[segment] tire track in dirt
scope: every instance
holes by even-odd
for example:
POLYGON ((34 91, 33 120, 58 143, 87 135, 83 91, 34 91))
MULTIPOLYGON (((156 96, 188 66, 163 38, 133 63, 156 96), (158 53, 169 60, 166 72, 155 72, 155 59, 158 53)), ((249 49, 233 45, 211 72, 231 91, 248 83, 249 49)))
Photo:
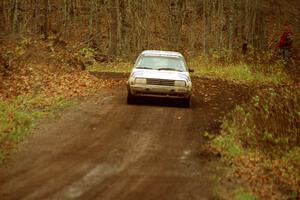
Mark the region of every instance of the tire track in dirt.
POLYGON ((57 118, 52 120, 45 120, 28 140, 20 145, 19 151, 4 165, 0 167, 0 199, 103 199, 107 200, 114 199, 158 199, 162 200, 177 199, 211 199, 215 197, 212 177, 216 175, 217 160, 201 153, 205 140, 200 134, 205 131, 218 131, 218 120, 236 104, 245 98, 248 90, 228 83, 214 80, 196 80, 195 87, 205 86, 199 92, 195 89, 193 99, 194 104, 191 109, 182 108, 174 101, 152 99, 142 100, 136 105, 126 105, 126 88, 119 88, 109 89, 100 93, 98 97, 94 97, 83 101, 77 106, 60 112, 57 118), (210 89, 215 92, 203 94, 210 89), (204 102, 205 97, 211 102, 204 102), (217 105, 219 109, 213 109, 217 105))

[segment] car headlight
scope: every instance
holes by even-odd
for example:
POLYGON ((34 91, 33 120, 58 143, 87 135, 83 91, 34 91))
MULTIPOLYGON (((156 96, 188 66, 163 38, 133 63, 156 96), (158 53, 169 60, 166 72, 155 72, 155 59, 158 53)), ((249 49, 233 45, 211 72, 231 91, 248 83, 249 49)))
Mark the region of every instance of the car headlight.
POLYGON ((185 87, 186 86, 186 82, 184 81, 175 81, 174 85, 177 87, 185 87))
POLYGON ((146 84, 147 82, 147 80, 143 78, 136 78, 135 80, 135 84, 146 84))

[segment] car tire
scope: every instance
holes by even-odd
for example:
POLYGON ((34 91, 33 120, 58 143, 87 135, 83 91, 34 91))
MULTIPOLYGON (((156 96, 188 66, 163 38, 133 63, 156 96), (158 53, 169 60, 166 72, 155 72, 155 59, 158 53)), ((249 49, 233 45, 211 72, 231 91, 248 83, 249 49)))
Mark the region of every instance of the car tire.
POLYGON ((130 93, 132 92, 128 91, 127 100, 127 104, 133 104, 135 99, 134 100, 134 96, 130 93))
POLYGON ((190 108, 191 104, 191 97, 187 97, 189 98, 183 99, 183 106, 186 108, 190 108))

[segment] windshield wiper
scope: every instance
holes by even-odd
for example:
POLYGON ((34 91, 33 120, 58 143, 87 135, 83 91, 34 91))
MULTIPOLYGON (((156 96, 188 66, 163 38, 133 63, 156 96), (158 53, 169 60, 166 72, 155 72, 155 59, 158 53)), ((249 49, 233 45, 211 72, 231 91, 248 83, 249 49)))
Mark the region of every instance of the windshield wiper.
POLYGON ((182 72, 182 70, 171 68, 159 68, 156 70, 163 70, 176 71, 182 72))
POLYGON ((148 67, 136 67, 136 69, 152 69, 154 68, 148 67))

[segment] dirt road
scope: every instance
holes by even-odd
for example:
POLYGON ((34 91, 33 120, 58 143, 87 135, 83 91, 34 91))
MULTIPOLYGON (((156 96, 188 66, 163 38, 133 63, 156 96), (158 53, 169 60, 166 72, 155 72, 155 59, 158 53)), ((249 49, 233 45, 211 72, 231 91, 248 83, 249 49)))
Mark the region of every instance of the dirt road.
POLYGON ((143 100, 136 105, 126 105, 126 87, 119 87, 103 91, 98 97, 93 97, 82 101, 79 105, 60 112, 56 118, 41 123, 33 135, 20 145, 17 153, 0 168, 0 200, 17 199, 90 199, 113 200, 133 199, 140 200, 202 200, 215 199, 215 183, 213 177, 218 176, 215 168, 218 164, 218 159, 206 153, 204 148, 205 140, 201 135, 205 131, 218 133, 219 119, 232 109, 234 105, 244 99, 247 93, 245 89, 226 82, 212 80, 198 79, 193 83, 195 87, 192 108, 188 109, 179 107, 176 103, 171 101, 143 100))

